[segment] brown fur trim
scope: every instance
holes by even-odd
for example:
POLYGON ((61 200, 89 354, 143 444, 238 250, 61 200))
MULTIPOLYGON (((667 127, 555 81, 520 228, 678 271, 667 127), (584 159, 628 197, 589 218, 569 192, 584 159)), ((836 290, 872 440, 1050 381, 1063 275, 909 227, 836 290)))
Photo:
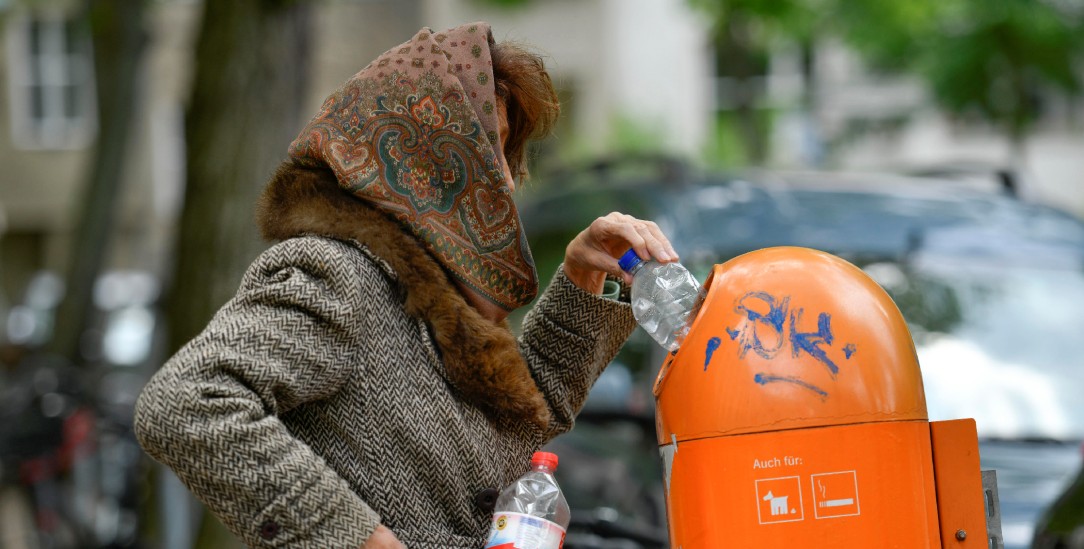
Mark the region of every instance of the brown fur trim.
POLYGON ((535 423, 544 431, 549 424, 551 413, 506 323, 497 324, 481 316, 462 296, 439 265, 418 242, 395 221, 340 188, 331 169, 304 166, 288 161, 280 166, 265 189, 257 209, 257 221, 262 235, 269 240, 280 240, 303 235, 317 235, 359 242, 389 265, 406 291, 404 307, 409 315, 424 320, 433 330, 435 342, 440 349, 449 381, 464 399, 495 417, 502 416, 535 423))

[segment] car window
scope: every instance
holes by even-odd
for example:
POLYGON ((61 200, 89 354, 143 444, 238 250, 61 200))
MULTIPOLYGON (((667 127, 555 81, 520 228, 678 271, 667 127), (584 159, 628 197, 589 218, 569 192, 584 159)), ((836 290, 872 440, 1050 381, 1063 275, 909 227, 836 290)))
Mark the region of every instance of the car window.
POLYGON ((1077 269, 1049 269, 968 262, 956 258, 935 260, 925 259, 904 267, 886 262, 866 266, 866 270, 890 293, 908 322, 918 351, 931 419, 975 417, 981 436, 1000 438, 1084 439, 1084 358, 1079 351, 1079 329, 1084 323, 1084 272, 1077 269))

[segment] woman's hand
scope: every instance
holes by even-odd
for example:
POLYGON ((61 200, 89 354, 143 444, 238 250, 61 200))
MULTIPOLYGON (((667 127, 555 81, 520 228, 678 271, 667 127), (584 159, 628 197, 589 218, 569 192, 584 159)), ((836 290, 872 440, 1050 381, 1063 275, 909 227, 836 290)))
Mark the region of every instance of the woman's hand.
POLYGON ((677 261, 678 256, 669 241, 654 222, 641 220, 625 214, 614 212, 597 219, 575 237, 566 248, 564 267, 565 273, 572 282, 584 290, 597 294, 601 293, 607 273, 623 278, 628 284, 632 277, 620 269, 617 260, 631 247, 642 259, 654 259, 662 263, 677 261))
POLYGON ((404 545, 400 542, 391 530, 382 525, 378 525, 374 533, 370 536, 361 549, 406 549, 404 545))

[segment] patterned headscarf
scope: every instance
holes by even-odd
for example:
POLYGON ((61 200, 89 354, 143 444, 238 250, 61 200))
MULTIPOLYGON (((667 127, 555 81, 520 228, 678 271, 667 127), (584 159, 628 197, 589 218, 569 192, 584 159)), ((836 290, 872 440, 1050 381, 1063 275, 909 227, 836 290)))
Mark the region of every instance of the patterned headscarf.
POLYGON ((529 302, 538 292, 537 272, 512 197, 503 176, 504 157, 500 147, 494 77, 490 50, 493 40, 488 23, 478 22, 435 33, 424 27, 411 40, 385 52, 327 98, 321 109, 290 146, 289 155, 302 163, 327 165, 334 171, 341 187, 397 219, 419 239, 451 275, 504 309, 512 310, 529 302))

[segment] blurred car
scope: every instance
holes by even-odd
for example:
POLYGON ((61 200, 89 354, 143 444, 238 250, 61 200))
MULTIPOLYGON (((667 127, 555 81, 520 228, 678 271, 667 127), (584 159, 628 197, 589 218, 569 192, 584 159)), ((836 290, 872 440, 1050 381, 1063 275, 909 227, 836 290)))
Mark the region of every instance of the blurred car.
MULTIPOLYGON (((907 320, 917 347, 931 420, 971 417, 977 421, 982 468, 997 470, 1005 548, 1029 547, 1037 518, 1082 467, 1079 447, 1084 435, 1084 360, 1075 343, 1084 320, 1084 221, 1051 207, 1023 202, 997 188, 985 190, 953 180, 873 174, 752 172, 738 175, 700 173, 667 159, 652 158, 630 171, 622 162, 603 162, 535 184, 535 192, 521 200, 521 212, 542 276, 552 272, 570 239, 596 217, 614 210, 656 221, 672 240, 684 263, 702 281, 714 265, 755 249, 783 245, 808 247, 832 253, 856 264, 887 290, 907 320)), ((575 429, 552 444, 564 454, 559 472, 568 475, 570 505, 576 510, 607 509, 612 522, 638 523, 665 531, 665 515, 647 505, 648 496, 605 495, 620 474, 636 475, 652 464, 653 478, 625 477, 636 493, 660 492, 661 467, 645 447, 655 445, 650 383, 664 355, 639 329, 615 361, 617 374, 606 373, 593 392, 575 429), (623 443, 606 440, 623 432, 611 425, 619 420, 642 431, 639 437, 626 436, 623 443), (611 377, 629 377, 620 388, 611 377)))

